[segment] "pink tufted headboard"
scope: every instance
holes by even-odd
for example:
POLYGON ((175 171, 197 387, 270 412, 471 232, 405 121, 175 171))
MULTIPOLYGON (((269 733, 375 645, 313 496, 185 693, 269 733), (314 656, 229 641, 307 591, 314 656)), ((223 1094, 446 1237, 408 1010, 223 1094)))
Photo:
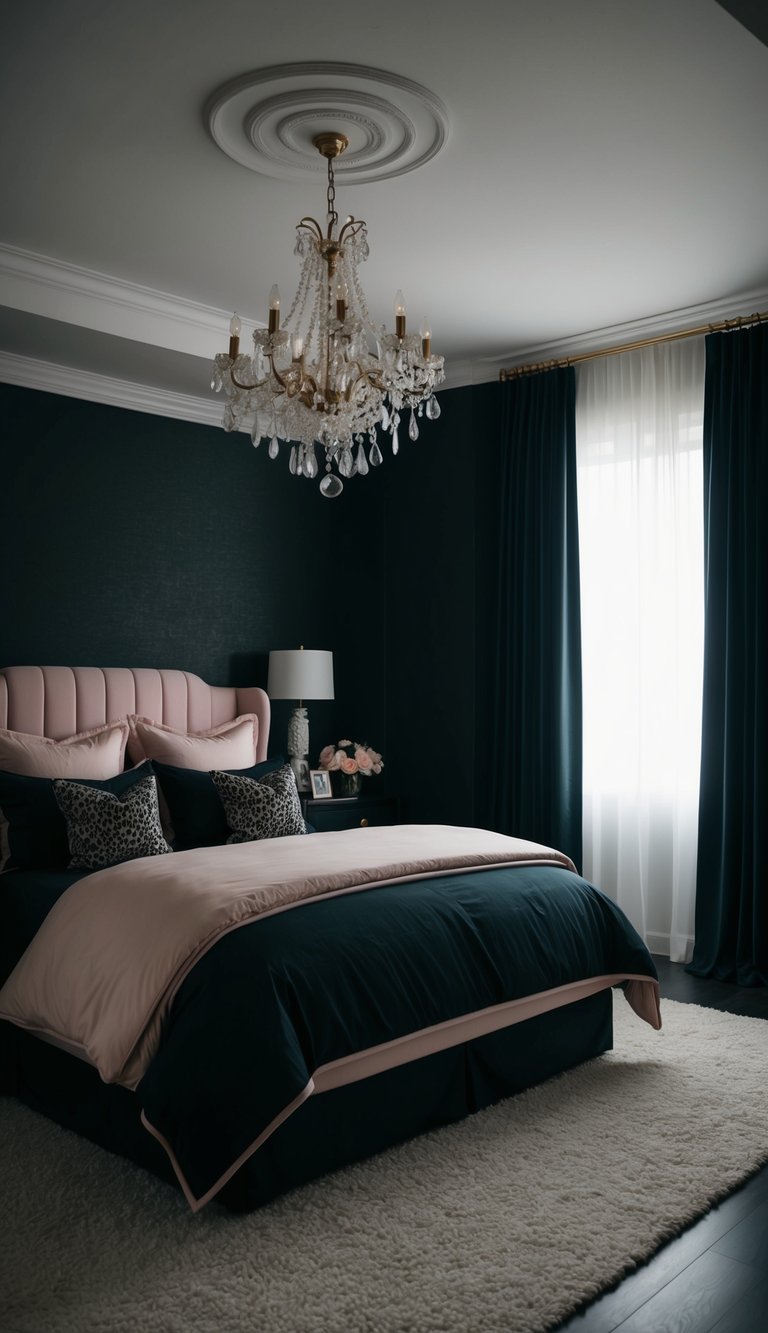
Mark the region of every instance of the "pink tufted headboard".
POLYGON ((259 719, 257 761, 266 759, 270 721, 270 701, 265 691, 257 687, 241 688, 210 686, 194 674, 178 670, 117 668, 16 666, 0 669, 0 726, 57 740, 134 713, 185 731, 202 731, 244 713, 255 713, 259 719))

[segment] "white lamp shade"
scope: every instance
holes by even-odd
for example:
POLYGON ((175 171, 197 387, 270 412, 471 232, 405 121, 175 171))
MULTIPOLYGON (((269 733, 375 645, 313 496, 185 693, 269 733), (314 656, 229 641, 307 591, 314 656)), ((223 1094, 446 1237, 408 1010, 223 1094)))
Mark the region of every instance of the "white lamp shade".
POLYGON ((326 650, 302 650, 276 650, 270 652, 267 691, 272 699, 308 700, 334 699, 333 666, 333 653, 326 650))

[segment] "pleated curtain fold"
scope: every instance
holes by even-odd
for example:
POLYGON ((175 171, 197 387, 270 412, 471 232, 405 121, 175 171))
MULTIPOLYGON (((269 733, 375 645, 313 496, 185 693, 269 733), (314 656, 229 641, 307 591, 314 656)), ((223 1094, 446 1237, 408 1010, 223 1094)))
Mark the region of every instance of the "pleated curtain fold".
POLYGON ((491 826, 508 834, 532 839, 566 852, 580 869, 582 840, 581 645, 579 611, 579 559, 576 479, 574 371, 571 367, 539 373, 503 383, 497 505, 489 520, 494 524, 495 583, 490 602, 492 624, 488 642, 492 703, 493 733, 489 747, 489 801, 491 826))
POLYGON ((743 330, 712 334, 707 338, 704 440, 705 627, 703 719, 694 954, 689 971, 742 985, 768 985, 768 608, 768 326, 762 324, 743 330))

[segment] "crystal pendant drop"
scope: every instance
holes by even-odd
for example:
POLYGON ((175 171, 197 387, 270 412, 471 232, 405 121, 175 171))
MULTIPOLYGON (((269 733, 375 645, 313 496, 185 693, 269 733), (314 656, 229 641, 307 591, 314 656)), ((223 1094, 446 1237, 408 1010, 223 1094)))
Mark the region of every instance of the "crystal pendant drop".
POLYGON ((382 463, 383 459, 378 443, 375 441, 371 448, 369 458, 371 466, 377 466, 382 463))
POLYGON ((291 448, 289 464, 289 470, 293 476, 297 474, 297 448, 294 444, 291 448))
POLYGON ((431 420, 437 420, 441 413, 441 408, 434 394, 427 402, 426 407, 426 415, 431 420))
POLYGON ((367 475, 369 470, 368 463, 365 453, 364 447, 361 443, 358 447, 356 457, 356 466, 357 474, 361 476, 367 475))
POLYGON ((346 446, 341 453, 338 465, 339 471, 343 477, 348 478, 353 475, 355 468, 352 452, 350 447, 346 446))
POLYGON ((411 412, 410 421, 408 431, 409 436, 412 441, 418 440, 419 434, 419 430, 415 414, 412 409, 411 412))
POLYGON ((341 494, 343 490, 343 484, 340 478, 333 474, 327 474, 322 479, 319 487, 321 494, 327 498, 334 498, 341 494))
POLYGON ((311 479, 317 476, 318 470, 318 465, 315 451, 313 446, 308 446, 305 450, 304 463, 303 467, 304 475, 311 479))
POLYGON ((279 443, 277 437, 273 436, 270 442, 268 451, 270 459, 274 460, 277 458, 279 450, 279 443))
POLYGON ((390 419, 389 412, 386 404, 382 403, 381 410, 381 426, 384 431, 388 430, 390 419))
POLYGON ((392 451, 393 455, 397 455, 399 448, 399 444, 398 431, 396 427, 392 430, 392 451))

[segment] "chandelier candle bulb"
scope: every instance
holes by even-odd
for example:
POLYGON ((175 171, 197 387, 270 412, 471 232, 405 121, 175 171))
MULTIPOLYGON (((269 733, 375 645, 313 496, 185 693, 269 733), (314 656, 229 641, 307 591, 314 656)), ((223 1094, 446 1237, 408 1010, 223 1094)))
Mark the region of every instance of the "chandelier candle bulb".
POLYGON ((292 340, 292 357, 295 362, 300 362, 303 356, 304 340, 300 335, 295 335, 292 340))
POLYGON ((269 333, 274 333, 278 331, 280 322, 280 295, 278 286, 275 283, 270 290, 269 299, 269 323, 268 327, 269 333))
POLYGON ((229 355, 234 361, 237 357, 239 352, 239 342, 241 331, 241 320, 235 312, 232 317, 229 328, 230 334, 229 355))
POLYGON ((420 334, 422 342, 422 356, 427 361, 430 355, 431 341, 431 328, 428 321, 425 316, 420 330, 420 334))
POLYGON ((398 289, 395 296, 395 332, 397 337, 401 339, 405 336, 406 330, 406 307, 402 290, 398 289))

